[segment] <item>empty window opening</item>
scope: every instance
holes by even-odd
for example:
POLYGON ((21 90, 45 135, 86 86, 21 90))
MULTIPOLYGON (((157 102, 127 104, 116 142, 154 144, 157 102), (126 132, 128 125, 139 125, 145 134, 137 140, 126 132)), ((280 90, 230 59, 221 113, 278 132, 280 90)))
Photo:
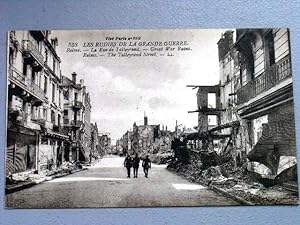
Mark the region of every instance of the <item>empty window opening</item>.
POLYGON ((216 93, 208 93, 208 108, 216 108, 216 93))
POLYGON ((215 115, 208 115, 208 126, 217 126, 217 116, 215 115))

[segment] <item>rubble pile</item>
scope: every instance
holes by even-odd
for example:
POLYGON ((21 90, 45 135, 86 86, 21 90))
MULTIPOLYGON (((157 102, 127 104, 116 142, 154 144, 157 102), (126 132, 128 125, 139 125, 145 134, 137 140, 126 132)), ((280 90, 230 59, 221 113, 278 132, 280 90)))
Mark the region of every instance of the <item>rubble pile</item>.
POLYGON ((19 184, 19 183, 31 181, 31 180, 28 173, 24 172, 25 173, 18 173, 12 174, 6 177, 6 185, 10 185, 19 184))
POLYGON ((154 154, 150 157, 152 162, 158 164, 167 164, 172 158, 172 153, 157 153, 159 154, 154 154))
POLYGON ((40 172, 34 171, 29 171, 11 174, 6 177, 6 188, 8 189, 12 189, 15 187, 28 186, 28 185, 41 183, 45 181, 50 180, 53 178, 64 176, 80 170, 84 169, 81 163, 77 162, 65 162, 57 169, 50 169, 52 170, 47 169, 39 171, 40 172))
POLYGON ((239 196, 247 201, 251 202, 257 205, 272 205, 281 204, 279 205, 286 204, 298 204, 298 194, 295 193, 285 189, 279 186, 275 186, 268 188, 264 187, 261 185, 257 183, 258 184, 246 186, 248 185, 245 185, 242 189, 241 187, 237 185, 232 188, 226 190, 231 194, 237 196, 239 196))
POLYGON ((245 165, 235 168, 233 160, 223 161, 221 159, 213 160, 217 157, 213 154, 209 154, 206 152, 191 152, 189 154, 189 159, 188 163, 180 161, 179 159, 173 158, 168 165, 168 169, 182 175, 191 181, 206 185, 209 187, 219 188, 233 196, 235 196, 257 205, 282 204, 295 204, 298 200, 297 193, 284 189, 278 185, 270 187, 269 188, 261 183, 255 182, 255 180, 247 170, 245 165), (203 161, 204 160, 209 160, 209 162, 203 161), (216 165, 217 163, 221 164, 216 165))

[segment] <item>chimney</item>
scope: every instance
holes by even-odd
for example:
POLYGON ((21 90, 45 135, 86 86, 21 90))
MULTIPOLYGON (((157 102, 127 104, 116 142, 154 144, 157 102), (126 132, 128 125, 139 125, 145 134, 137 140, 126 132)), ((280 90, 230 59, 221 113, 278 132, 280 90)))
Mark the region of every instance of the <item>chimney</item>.
POLYGON ((148 124, 148 119, 145 112, 144 113, 144 126, 147 126, 148 124))
POLYGON ((72 75, 72 80, 75 84, 76 82, 76 76, 77 76, 76 72, 73 72, 72 75))
POLYGON ((228 30, 223 34, 222 35, 221 39, 219 40, 217 44, 218 44, 219 61, 221 61, 224 57, 229 51, 231 48, 233 44, 233 31, 228 30))
POLYGON ((80 79, 80 83, 83 88, 84 85, 84 79, 80 79))
POLYGON ((56 48, 58 45, 58 39, 57 38, 53 38, 52 40, 51 38, 51 44, 54 49, 55 51, 56 49, 56 48))

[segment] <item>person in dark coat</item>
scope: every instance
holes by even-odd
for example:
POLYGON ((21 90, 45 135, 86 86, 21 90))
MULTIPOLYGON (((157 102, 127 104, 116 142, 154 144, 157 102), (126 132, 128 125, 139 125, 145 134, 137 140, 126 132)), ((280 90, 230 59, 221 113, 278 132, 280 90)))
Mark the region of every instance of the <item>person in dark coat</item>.
POLYGON ((130 178, 131 169, 132 165, 132 159, 129 154, 128 154, 125 159, 124 162, 124 167, 126 167, 127 171, 127 178, 130 178))
POLYGON ((147 155, 145 159, 143 161, 142 165, 145 175, 146 178, 148 178, 148 171, 151 167, 151 162, 148 155, 147 155))
POLYGON ((138 174, 138 170, 140 161, 140 157, 139 159, 137 152, 135 156, 133 159, 133 164, 134 178, 137 178, 138 174))

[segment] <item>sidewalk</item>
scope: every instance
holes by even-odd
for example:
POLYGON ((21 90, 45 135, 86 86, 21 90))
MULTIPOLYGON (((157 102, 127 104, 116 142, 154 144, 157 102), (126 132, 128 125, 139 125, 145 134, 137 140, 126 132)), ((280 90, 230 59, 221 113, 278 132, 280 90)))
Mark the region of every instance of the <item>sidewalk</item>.
POLYGON ((65 168, 63 169, 43 171, 39 174, 35 174, 32 172, 17 173, 12 175, 13 179, 8 180, 6 181, 5 194, 9 194, 18 191, 25 189, 44 182, 47 181, 57 178, 66 176, 75 173, 88 169, 87 167, 77 168, 73 167, 75 168, 65 168))

